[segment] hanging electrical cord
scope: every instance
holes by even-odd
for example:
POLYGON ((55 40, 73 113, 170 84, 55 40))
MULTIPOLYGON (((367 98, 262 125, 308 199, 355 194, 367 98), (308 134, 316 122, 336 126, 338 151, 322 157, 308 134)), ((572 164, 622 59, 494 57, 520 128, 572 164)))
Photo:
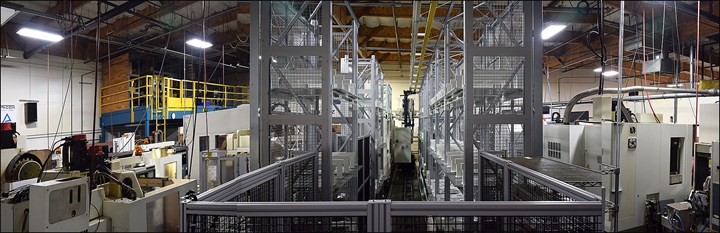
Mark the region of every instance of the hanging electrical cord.
MULTIPOLYGON (((204 135, 209 135, 208 118, 209 107, 207 103, 207 93, 208 89, 207 80, 207 63, 206 50, 204 47, 202 51, 203 53, 203 70, 204 82, 203 103, 203 107, 205 114, 205 128, 206 134, 204 135)), ((205 16, 206 12, 206 1, 203 1, 202 4, 203 18, 202 27, 203 41, 206 41, 206 30, 205 25, 206 21, 205 16)))
MULTIPOLYGON (((699 53, 699 49, 700 43, 699 45, 700 29, 700 1, 698 0, 697 7, 697 22, 696 47, 695 60, 696 60, 694 65, 696 74, 695 75, 696 79, 697 80, 699 85, 699 72, 698 68, 699 59, 698 59, 700 55, 699 53)), ((698 125, 698 111, 699 107, 698 104, 699 99, 698 96, 698 92, 699 88, 691 82, 691 86, 695 86, 696 93, 695 100, 695 125, 698 125)))
MULTIPOLYGON (((190 156, 188 156, 189 163, 188 168, 188 173, 190 176, 192 167, 194 150, 195 143, 193 141, 191 148, 190 156)), ((197 104, 194 108, 195 110, 195 118, 193 121, 193 137, 197 136, 197 114, 198 116, 197 109, 197 104)), ((203 26, 203 40, 205 40, 205 3, 203 0, 202 5, 202 13, 201 17, 203 18, 202 28, 203 26)), ((203 65, 205 72, 205 76, 204 78, 207 82, 206 71, 206 62, 205 49, 203 49, 203 65)), ((205 84, 203 88, 204 89, 203 96, 203 103, 202 101, 203 109, 205 110, 205 106, 206 98, 205 98, 207 90, 207 85, 205 84)), ((207 111, 205 111, 206 130, 206 135, 210 135, 207 131, 207 111)))
POLYGON ((604 30, 603 32, 604 24, 604 4, 603 0, 600 0, 600 13, 598 17, 598 21, 597 23, 600 45, 600 49, 601 71, 601 77, 599 81, 599 91, 598 95, 602 95, 604 88, 604 78, 602 75, 605 71, 605 66, 607 62, 607 49, 604 42, 604 30))
MULTIPOLYGON (((166 45, 164 47, 163 56, 159 72, 159 76, 162 77, 163 67, 164 69, 164 63, 166 59, 167 52, 167 48, 169 45, 170 39, 170 35, 167 35, 166 45)), ((133 135, 137 134, 137 132, 142 124, 144 123, 139 123, 133 131, 133 135)), ((147 114, 142 114, 143 116, 140 120, 139 122, 143 122, 145 119, 149 114, 145 113, 147 114)), ((121 148, 126 148, 126 147, 131 141, 129 140, 125 142, 121 148)), ((170 23, 174 23, 176 17, 174 14, 170 23)), ((148 85, 147 82, 146 85, 148 85)))
MULTIPOLYGON (((647 79, 646 68, 647 58, 646 54, 645 27, 645 12, 643 9, 643 24, 642 35, 643 41, 642 39, 643 49, 643 79, 643 85, 647 87, 647 79)), ((653 107, 652 102, 649 97, 649 92, 645 91, 644 91, 646 98, 654 117, 656 121, 656 123, 660 123, 660 121, 653 107)))
MULTIPOLYGON (((112 74, 111 73, 111 66, 110 47, 110 43, 106 43, 107 45, 107 60, 108 68, 107 66, 108 75, 112 74)), ((114 128, 114 122, 113 115, 115 114, 109 114, 110 126, 110 130, 111 134, 115 133, 114 128)), ((106 30, 106 38, 109 42, 110 39, 109 36, 111 32, 111 30, 106 30)), ((130 102, 134 101, 133 96, 134 92, 135 91, 131 89, 130 98, 130 102)), ((125 145, 122 146, 121 150, 125 150, 125 145)), ((106 8, 106 12, 107 10, 108 4, 105 4, 106 8)), ((101 107, 101 113, 102 111, 102 105, 101 107)), ((118 151, 112 151, 116 153, 118 151)), ((128 58, 129 60, 129 56, 128 54, 128 58)), ((136 105, 132 105, 130 106, 134 106, 136 105)), ((131 149, 134 150, 134 148, 131 149)))
MULTIPOLYGON (((96 56, 95 67, 94 92, 93 107, 93 116, 97 116, 98 86, 98 78, 99 58, 100 56, 99 51, 100 43, 99 39, 99 35, 100 22, 102 22, 102 18, 100 7, 101 2, 97 2, 97 6, 98 30, 94 30, 96 31, 96 45, 95 52, 96 56)), ((93 117, 92 130, 92 141, 90 145, 95 146, 96 131, 97 117, 93 117)), ((107 26, 107 21, 106 24, 107 26)))

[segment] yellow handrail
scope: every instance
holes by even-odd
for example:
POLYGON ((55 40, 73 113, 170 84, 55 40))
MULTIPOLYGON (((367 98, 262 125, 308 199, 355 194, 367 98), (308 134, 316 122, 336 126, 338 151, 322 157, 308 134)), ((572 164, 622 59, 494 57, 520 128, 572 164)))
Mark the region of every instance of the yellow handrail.
MULTIPOLYGON (((101 112, 111 106, 117 104, 129 102, 129 108, 131 112, 131 121, 135 122, 135 115, 134 108, 140 106, 145 106, 151 120, 159 120, 160 114, 162 115, 163 119, 167 119, 169 112, 178 110, 193 111, 197 106, 196 99, 200 98, 206 101, 212 101, 214 105, 225 107, 240 103, 247 103, 249 94, 247 92, 248 86, 238 86, 223 84, 179 79, 168 77, 161 77, 157 75, 143 75, 129 80, 105 86, 101 88, 100 104, 101 112), (124 85, 127 88, 123 90, 110 90, 124 85), (191 103, 194 106, 186 106, 191 103), (123 97, 118 98, 118 96, 126 95, 123 97), (171 102, 169 98, 173 98, 171 102)), ((206 105, 202 102, 201 106, 206 105)))

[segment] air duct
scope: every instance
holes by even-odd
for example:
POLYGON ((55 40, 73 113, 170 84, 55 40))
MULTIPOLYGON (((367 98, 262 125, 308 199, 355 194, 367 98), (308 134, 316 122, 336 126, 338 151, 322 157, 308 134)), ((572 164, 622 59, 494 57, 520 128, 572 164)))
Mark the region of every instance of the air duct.
MULTIPOLYGON (((638 91, 655 92, 682 93, 690 93, 694 94, 703 95, 720 96, 720 89, 704 90, 686 89, 655 87, 635 86, 627 87, 620 89, 620 92, 625 93, 638 91)), ((568 124, 573 107, 582 99, 591 96, 598 94, 599 88, 592 88, 580 92, 573 97, 568 103, 565 109, 563 117, 563 123, 568 124)), ((601 93, 618 93, 618 88, 604 88, 601 93)))

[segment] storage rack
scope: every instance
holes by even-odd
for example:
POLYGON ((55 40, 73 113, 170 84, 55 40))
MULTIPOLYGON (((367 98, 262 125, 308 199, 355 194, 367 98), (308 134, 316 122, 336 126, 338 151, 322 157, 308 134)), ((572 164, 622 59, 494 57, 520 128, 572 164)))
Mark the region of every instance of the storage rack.
POLYGON ((357 35, 359 27, 356 20, 349 25, 333 25, 331 3, 318 1, 274 1, 260 3, 253 12, 272 16, 267 18, 251 17, 251 37, 260 39, 251 42, 251 59, 251 67, 265 67, 261 69, 251 69, 251 83, 258 83, 250 89, 251 117, 251 129, 251 154, 261 155, 261 167, 283 158, 289 158, 292 153, 320 152, 321 200, 331 200, 338 196, 343 196, 350 200, 367 200, 374 196, 377 174, 374 173, 377 161, 373 160, 378 150, 378 144, 386 135, 377 130, 383 118, 378 116, 387 112, 389 105, 383 103, 390 100, 380 87, 384 86, 382 71, 374 57, 358 58, 357 35), (340 177, 335 177, 331 167, 333 151, 357 153, 357 165, 340 177), (333 141, 340 142, 331 129, 333 124, 341 124, 340 134, 347 138, 336 146, 333 141), (272 141, 282 141, 282 149, 271 151, 272 141), (351 72, 344 72, 347 67, 351 72))
MULTIPOLYGON (((476 13, 445 18, 438 41, 442 44, 435 47, 432 62, 428 62, 421 85, 420 94, 422 130, 420 134, 423 171, 430 198, 439 198, 438 193, 444 193, 444 200, 450 201, 451 187, 459 188, 465 201, 486 200, 481 196, 483 185, 488 182, 485 160, 478 156, 480 151, 490 152, 500 157, 533 156, 541 155, 541 122, 534 119, 541 119, 541 81, 530 77, 540 77, 541 67, 537 64, 542 58, 542 46, 539 34, 542 28, 541 6, 533 2, 514 1, 500 2, 459 2, 464 11, 476 13), (455 32, 464 32, 463 38, 473 39, 459 39, 455 32), (466 192, 463 187, 474 187, 466 192), (440 182, 445 187, 440 191, 440 182)), ((456 6, 451 1, 451 8, 456 6)))

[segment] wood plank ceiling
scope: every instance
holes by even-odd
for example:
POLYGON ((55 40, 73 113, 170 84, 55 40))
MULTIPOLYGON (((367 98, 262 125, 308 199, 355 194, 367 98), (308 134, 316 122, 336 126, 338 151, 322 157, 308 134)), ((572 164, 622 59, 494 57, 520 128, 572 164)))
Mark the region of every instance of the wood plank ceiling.
MULTIPOLYGON (((100 47, 100 54, 108 55, 118 51, 137 49, 134 45, 141 44, 155 49, 164 47, 183 52, 184 39, 190 36, 202 36, 203 28, 214 45, 208 54, 209 58, 217 60, 224 52, 232 64, 248 64, 249 27, 249 3, 205 1, 150 1, 142 4, 101 24, 99 31, 103 43, 100 47), (213 17, 203 22, 202 17, 213 17), (114 42, 106 45, 106 39, 114 42)), ((383 64, 387 79, 408 79, 412 31, 411 27, 412 1, 396 1, 392 2, 354 2, 350 4, 360 23, 358 41, 362 57, 375 56, 383 64)), ((585 14, 575 9, 580 1, 545 1, 544 22, 564 22, 568 24, 567 29, 550 40, 544 41, 545 47, 544 65, 552 69, 570 70, 580 68, 595 69, 601 62, 590 50, 600 48, 598 35, 588 36, 588 32, 594 30, 599 12, 594 1, 590 1, 591 9, 585 14)), ((678 49, 672 49, 673 54, 679 54, 682 67, 679 77, 687 80, 689 76, 689 48, 696 40, 696 16, 684 11, 677 10, 677 27, 674 23, 676 4, 692 8, 698 6, 692 1, 669 2, 665 4, 643 1, 626 1, 626 41, 640 31, 642 17, 644 12, 648 28, 671 30, 667 35, 678 35, 680 43, 668 45, 678 49), (664 25, 660 15, 664 12, 667 16, 664 25)), ((52 16, 60 17, 73 21, 85 22, 97 16, 97 1, 7 1, 7 4, 14 4, 52 16)), ((702 60, 717 67, 720 63, 718 55, 719 23, 710 19, 720 17, 720 3, 710 1, 701 3, 701 12, 712 17, 701 17, 700 36, 706 52, 702 60)), ((52 25, 56 20, 29 14, 20 14, 2 27, 1 37, 4 47, 26 51, 38 46, 39 42, 18 38, 15 33, 20 27, 30 25, 52 25)), ((67 40, 50 47, 49 54, 67 57, 72 49, 74 57, 89 61, 95 59, 95 27, 80 33, 73 45, 67 40)), ((617 18, 618 1, 606 1, 605 45, 612 64, 616 64, 617 54, 617 18)), ((642 72, 641 55, 626 51, 624 70, 627 76, 636 76, 642 72)), ((343 1, 334 1, 333 15, 338 24, 349 24, 352 19, 343 1)), ((102 12, 120 5, 127 1, 102 1, 102 12)), ((448 12, 448 3, 436 11, 436 20, 440 22, 448 12)), ((705 77, 720 78, 720 71, 716 68, 707 68, 704 73, 705 77)), ((674 75, 661 75, 655 78, 661 82, 670 82, 674 75)), ((432 44, 440 31, 433 27, 429 36, 432 44)), ((457 3, 449 16, 461 14, 461 7, 457 3)), ((69 22, 57 22, 65 29, 69 22)), ((419 31, 423 32, 425 23, 421 21, 419 31)), ((662 36, 656 32, 646 38, 662 36)), ((455 33, 462 39, 462 32, 458 29, 455 33)))

